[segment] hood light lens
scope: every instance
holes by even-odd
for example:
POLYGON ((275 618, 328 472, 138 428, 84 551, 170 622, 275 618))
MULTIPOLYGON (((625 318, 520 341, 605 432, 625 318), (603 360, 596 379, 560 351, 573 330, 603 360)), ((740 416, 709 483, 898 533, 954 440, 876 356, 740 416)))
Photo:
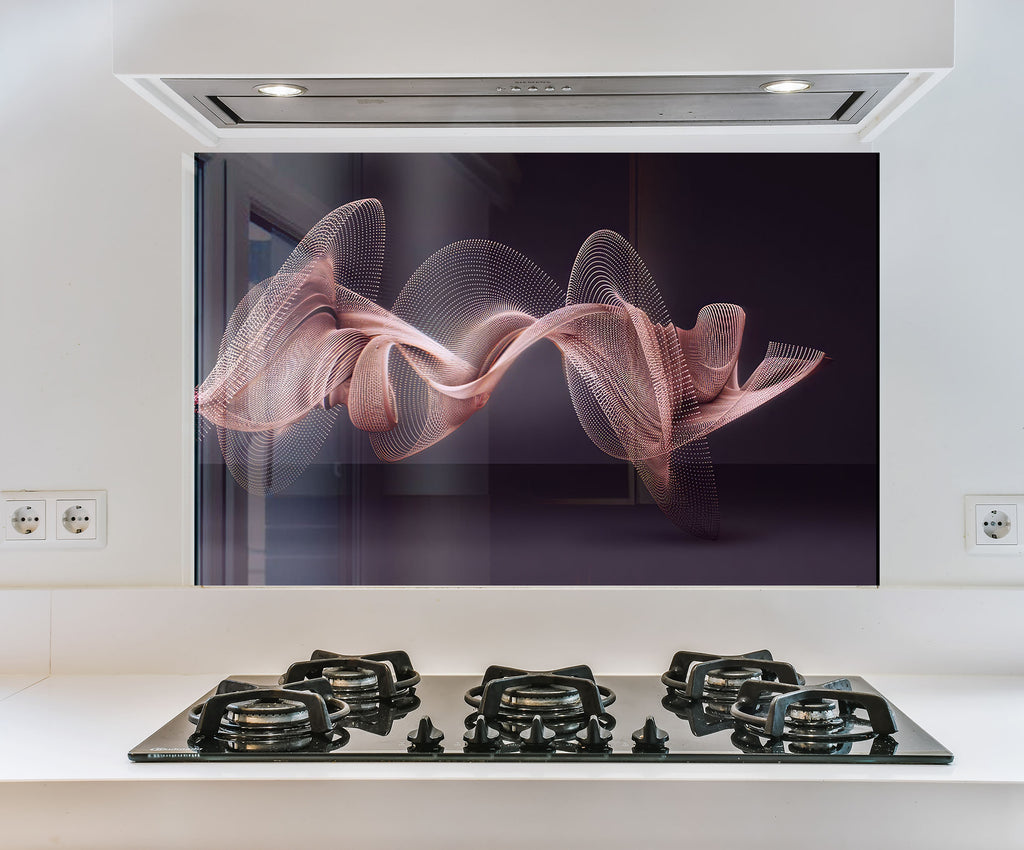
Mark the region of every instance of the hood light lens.
POLYGON ((287 97, 301 95, 307 91, 305 87, 291 84, 273 83, 257 86, 256 89, 260 94, 278 97, 287 97))
POLYGON ((764 91, 772 93, 793 93, 807 90, 812 87, 812 83, 801 80, 779 80, 762 84, 760 87, 764 91))

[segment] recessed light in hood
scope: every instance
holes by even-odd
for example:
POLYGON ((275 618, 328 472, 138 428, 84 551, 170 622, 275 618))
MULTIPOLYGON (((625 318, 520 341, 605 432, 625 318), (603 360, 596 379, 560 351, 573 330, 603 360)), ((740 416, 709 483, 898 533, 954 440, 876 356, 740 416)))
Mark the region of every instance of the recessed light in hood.
POLYGON ((811 88, 813 84, 807 81, 801 80, 780 80, 762 84, 760 88, 765 91, 771 93, 794 93, 804 91, 811 88))
POLYGON ((269 83, 256 86, 255 90, 263 95, 278 97, 291 97, 301 95, 308 90, 304 87, 292 84, 280 83, 269 83))

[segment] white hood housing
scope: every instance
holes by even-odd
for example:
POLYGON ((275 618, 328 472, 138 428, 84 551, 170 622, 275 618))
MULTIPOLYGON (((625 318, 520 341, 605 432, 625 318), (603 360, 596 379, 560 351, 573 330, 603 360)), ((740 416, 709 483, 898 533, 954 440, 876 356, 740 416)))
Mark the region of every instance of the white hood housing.
POLYGON ((947 73, 953 62, 953 0, 799 0, 770 4, 752 0, 607 3, 572 0, 553 4, 528 0, 512 5, 456 0, 355 4, 318 0, 276 4, 263 0, 193 0, 154 4, 114 0, 114 70, 117 76, 206 144, 229 138, 336 136, 364 129, 483 128, 499 132, 549 128, 639 128, 668 133, 845 133, 867 141, 947 73), (302 90, 297 96, 267 96, 257 89, 268 83, 288 83, 302 90), (785 94, 767 92, 764 85, 781 80, 804 82, 803 91, 785 94))

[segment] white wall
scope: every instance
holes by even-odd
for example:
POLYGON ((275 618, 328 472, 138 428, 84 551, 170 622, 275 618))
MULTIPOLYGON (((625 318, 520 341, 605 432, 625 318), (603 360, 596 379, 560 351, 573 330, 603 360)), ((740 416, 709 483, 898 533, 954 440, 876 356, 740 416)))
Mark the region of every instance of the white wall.
MULTIPOLYGON (((91 553, 0 551, 0 585, 180 585, 191 546, 181 535, 186 497, 182 406, 190 404, 183 381, 182 280, 182 156, 195 150, 192 140, 112 77, 109 5, 103 0, 7 2, 0 11, 0 116, 2 270, 0 285, 0 488, 103 488, 110 492, 108 548, 91 553)), ((1015 243, 1022 223, 1024 119, 1019 115, 1014 36, 1024 30, 1024 3, 966 0, 958 6, 958 69, 879 138, 882 164, 882 579, 884 584, 1024 584, 1024 561, 966 557, 961 543, 961 497, 968 492, 1024 492, 1024 400, 1020 334, 1024 303, 1015 243)), ((751 137, 735 137, 731 145, 751 147, 751 137)))
POLYGON ((694 0, 558 0, 520 0, 512 5, 495 0, 444 0, 440 2, 342 3, 331 0, 301 0, 288 6, 260 0, 184 0, 140 3, 136 0, 113 0, 115 27, 114 65, 118 74, 231 76, 287 74, 299 77, 422 75, 495 76, 586 74, 755 74, 786 69, 814 72, 949 68, 952 0, 788 0, 776 5, 758 0, 730 0, 729 4, 694 0))
POLYGON ((4 489, 107 489, 109 502, 108 547, 94 552, 0 552, 0 584, 170 584, 182 582, 182 403, 181 265, 182 153, 193 148, 190 139, 111 76, 110 5, 102 0, 4 2, 0 13, 0 77, 20 86, 4 85, 0 100, 3 130, 0 134, 0 231, 3 241, 0 299, 0 361, 3 365, 0 416, 0 486, 4 489))
POLYGON ((877 141, 881 172, 881 531, 882 577, 885 584, 1024 584, 1024 560, 966 556, 962 541, 964 494, 1024 493, 1024 282, 1019 244, 1024 226, 1024 118, 1019 107, 1022 70, 1019 40, 1024 31, 1024 4, 1010 0, 963 0, 957 4, 956 69, 877 141))

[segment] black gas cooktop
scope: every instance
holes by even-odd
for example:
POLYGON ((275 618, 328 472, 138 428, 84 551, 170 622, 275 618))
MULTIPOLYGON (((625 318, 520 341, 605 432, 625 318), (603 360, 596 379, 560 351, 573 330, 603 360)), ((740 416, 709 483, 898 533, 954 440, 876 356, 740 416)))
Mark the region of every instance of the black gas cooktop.
POLYGON ((462 761, 695 762, 950 763, 953 755, 860 677, 803 677, 791 664, 775 661, 767 650, 735 656, 679 651, 662 676, 595 676, 587 665, 537 672, 493 665, 480 677, 418 675, 404 651, 351 656, 320 650, 279 676, 231 676, 128 753, 133 761, 195 760, 462 761))

